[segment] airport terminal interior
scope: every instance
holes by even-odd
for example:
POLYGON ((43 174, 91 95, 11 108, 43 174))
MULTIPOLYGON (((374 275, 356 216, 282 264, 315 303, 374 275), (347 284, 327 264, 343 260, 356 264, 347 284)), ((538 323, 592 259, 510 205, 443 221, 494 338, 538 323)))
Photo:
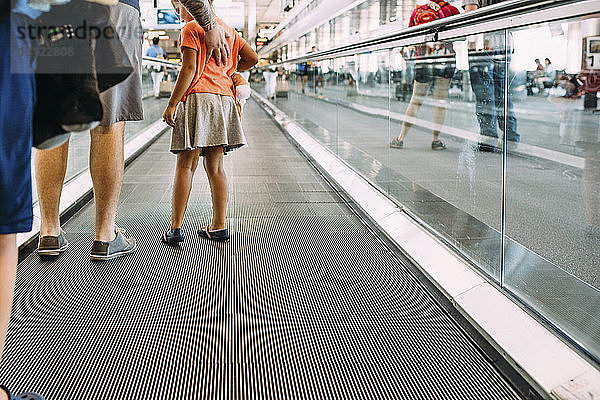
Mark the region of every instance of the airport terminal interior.
MULTIPOLYGON (((543 399, 566 400, 600 399, 600 0, 214 0, 212 11, 239 37, 258 54, 258 64, 242 74, 252 91, 245 103, 233 110, 246 138, 244 147, 224 147, 228 194, 225 223, 230 237, 222 242, 207 226, 214 220, 216 184, 205 173, 212 153, 186 137, 186 149, 175 154, 176 130, 164 119, 186 73, 186 22, 176 0, 140 0, 142 117, 124 124, 123 180, 116 213, 117 236, 136 238, 137 250, 102 262, 89 257, 98 221, 98 178, 89 171, 94 157, 88 130, 70 132, 68 161, 59 210, 66 245, 54 254, 41 252, 43 201, 39 156, 53 149, 33 146, 31 162, 33 229, 17 234, 18 266, 8 332, 0 363, 0 383, 15 392, 36 392, 48 399, 543 399), (181 243, 165 243, 175 202, 181 158, 196 148, 203 148, 183 220, 181 243)), ((175 124, 188 115, 195 91, 177 106, 175 124)), ((197 105, 199 121, 217 121, 201 103, 197 105)), ((216 62, 213 57, 187 81, 200 79, 216 62)), ((238 83, 231 83, 233 102, 239 102, 238 83)), ((217 115, 230 103, 220 103, 217 115)))

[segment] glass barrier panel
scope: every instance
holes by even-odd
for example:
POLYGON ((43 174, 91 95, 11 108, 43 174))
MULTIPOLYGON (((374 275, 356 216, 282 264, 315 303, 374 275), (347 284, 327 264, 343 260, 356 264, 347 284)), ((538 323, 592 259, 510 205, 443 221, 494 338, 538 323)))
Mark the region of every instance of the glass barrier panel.
POLYGON ((521 299, 554 322, 600 359, 600 260, 599 256, 600 234, 600 110, 598 94, 600 90, 600 14, 582 18, 558 21, 510 31, 511 52, 510 75, 510 92, 520 94, 514 102, 515 132, 511 139, 511 129, 507 131, 507 164, 505 262, 504 284, 521 299))
POLYGON ((504 86, 505 59, 502 49, 488 50, 497 43, 504 43, 505 32, 496 32, 474 40, 471 44, 465 40, 442 43, 428 43, 334 59, 330 62, 306 63, 294 65, 290 97, 276 102, 279 107, 327 146, 332 147, 332 132, 336 132, 337 153, 353 167, 397 200, 485 269, 495 279, 500 280, 502 209, 502 153, 497 151, 503 128, 503 93, 493 90, 504 86))
POLYGON ((154 95, 154 85, 152 77, 153 67, 145 60, 142 70, 142 84, 143 90, 142 88, 143 97, 148 97, 154 95))
MULTIPOLYGON (((287 66, 290 94, 286 99, 275 99, 278 106, 367 178, 380 187, 530 307, 551 321, 600 360, 600 173, 600 14, 521 28, 484 33, 450 41, 415 44, 386 51, 341 57, 325 62, 309 62, 287 66)), ((291 46, 291 55, 339 46, 374 37, 401 25, 406 26, 416 2, 368 0, 328 21, 328 29, 317 28, 291 46)), ((450 2, 462 12, 462 1, 450 2)))
MULTIPOLYGON (((393 49, 390 64, 392 88, 390 99, 391 139, 388 144, 392 151, 389 166, 396 176, 390 184, 390 194, 484 269, 495 279, 500 279, 501 225, 502 155, 494 152, 486 143, 495 141, 502 131, 501 116, 495 114, 499 100, 493 96, 492 88, 503 84, 502 76, 493 74, 503 69, 503 59, 495 59, 495 50, 479 54, 475 45, 469 49, 467 40, 447 42, 433 42, 393 49)), ((493 46, 492 41, 504 42, 504 32, 489 33, 485 47, 493 46)), ((377 109, 376 104, 368 104, 370 108, 377 109)))
POLYGON ((350 78, 343 97, 338 97, 340 128, 340 156, 359 172, 377 185, 383 190, 387 192, 390 179, 389 160, 390 153, 388 145, 390 133, 389 104, 390 83, 389 62, 390 52, 386 50, 347 58, 344 66, 346 75, 350 78))
POLYGON ((297 64, 287 64, 282 67, 274 68, 264 68, 259 72, 262 76, 259 80, 253 83, 253 88, 271 100, 275 105, 309 132, 318 140, 333 151, 337 153, 337 134, 338 130, 337 121, 337 107, 335 102, 322 102, 323 93, 337 86, 338 78, 331 59, 297 64))

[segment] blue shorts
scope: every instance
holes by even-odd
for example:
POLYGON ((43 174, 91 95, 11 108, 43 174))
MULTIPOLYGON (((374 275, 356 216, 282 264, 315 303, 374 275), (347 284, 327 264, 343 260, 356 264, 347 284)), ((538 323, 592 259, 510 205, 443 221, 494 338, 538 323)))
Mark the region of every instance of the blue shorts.
POLYGON ((27 26, 31 20, 22 14, 12 13, 10 18, 0 24, 0 95, 2 99, 0 103, 0 234, 11 234, 31 231, 33 218, 32 204, 31 157, 33 112, 35 100, 35 81, 31 59, 12 53, 19 52, 27 52, 31 45, 29 38, 18 35, 15 30, 20 26, 27 26), (22 73, 11 73, 11 61, 13 69, 22 73))

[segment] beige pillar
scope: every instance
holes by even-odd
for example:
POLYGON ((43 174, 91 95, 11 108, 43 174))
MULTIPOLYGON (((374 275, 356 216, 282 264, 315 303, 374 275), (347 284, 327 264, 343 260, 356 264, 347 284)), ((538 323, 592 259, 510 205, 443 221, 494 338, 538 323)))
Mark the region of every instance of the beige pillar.
POLYGON ((247 36, 246 38, 253 48, 255 48, 256 28, 257 23, 256 6, 256 0, 248 0, 247 5, 248 9, 247 16, 247 36))

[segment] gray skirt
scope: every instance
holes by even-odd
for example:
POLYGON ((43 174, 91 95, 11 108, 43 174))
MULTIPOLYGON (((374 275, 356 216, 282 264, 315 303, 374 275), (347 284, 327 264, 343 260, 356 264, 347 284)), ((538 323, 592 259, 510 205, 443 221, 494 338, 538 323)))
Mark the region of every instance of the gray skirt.
POLYGON ((142 50, 143 32, 140 19, 140 12, 132 6, 120 2, 110 7, 110 20, 118 34, 133 67, 133 72, 124 81, 101 93, 100 98, 103 108, 103 117, 100 123, 101 126, 109 126, 122 121, 136 121, 143 120, 142 85, 141 73, 142 65, 142 50))
POLYGON ((174 153, 201 148, 223 146, 225 153, 243 146, 246 142, 241 123, 240 117, 233 98, 231 97, 207 93, 192 93, 187 97, 186 101, 178 104, 175 117, 175 126, 172 132, 170 151, 174 153))

